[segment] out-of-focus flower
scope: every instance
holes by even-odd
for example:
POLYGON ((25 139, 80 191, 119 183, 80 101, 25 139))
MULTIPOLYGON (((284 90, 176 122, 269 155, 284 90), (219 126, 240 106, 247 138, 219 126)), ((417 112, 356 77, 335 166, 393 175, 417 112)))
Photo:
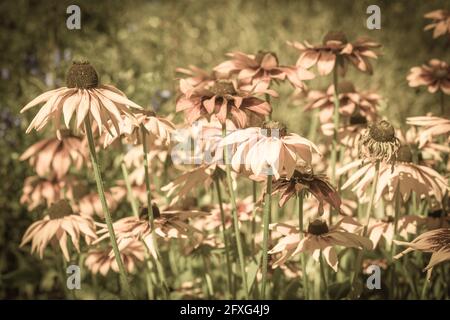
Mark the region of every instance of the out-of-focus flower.
POLYGON ((407 117, 407 123, 414 126, 424 127, 424 130, 420 132, 419 137, 419 148, 420 148, 437 136, 444 135, 448 135, 447 141, 450 142, 450 120, 445 118, 432 116, 419 116, 415 117, 407 117))
POLYGON ((228 75, 233 74, 237 74, 237 77, 241 84, 254 85, 261 81, 266 82, 270 86, 271 81, 283 81, 287 79, 294 87, 304 90, 305 88, 303 81, 312 79, 316 76, 311 72, 300 66, 291 67, 289 66, 280 66, 277 55, 272 52, 260 51, 255 55, 247 54, 240 52, 235 52, 227 54, 231 59, 224 62, 215 67, 214 70, 220 73, 228 75))
POLYGON ((46 216, 42 219, 32 224, 27 230, 22 238, 21 247, 31 241, 32 243, 31 252, 37 252, 42 260, 44 251, 49 243, 53 246, 59 245, 63 254, 65 259, 69 261, 70 257, 67 245, 68 236, 69 236, 76 250, 80 253, 80 247, 79 242, 82 235, 88 245, 97 238, 94 222, 90 217, 83 217, 73 213, 72 209, 66 200, 60 200, 52 205, 48 210, 46 216))
POLYGON ((415 239, 411 242, 407 242, 395 240, 394 241, 397 245, 406 246, 409 248, 393 257, 397 259, 412 251, 417 250, 419 251, 432 253, 431 258, 428 264, 424 269, 424 271, 428 271, 427 276, 428 280, 430 279, 432 270, 434 266, 440 263, 445 261, 450 260, 450 229, 445 228, 438 229, 426 232, 420 235, 415 239))
POLYGON ((337 62, 342 72, 346 72, 348 62, 355 66, 358 70, 372 74, 373 70, 368 58, 377 59, 377 53, 373 50, 380 47, 381 45, 367 38, 362 37, 351 43, 349 43, 345 34, 341 32, 328 32, 324 38, 322 45, 312 45, 305 40, 304 43, 296 42, 288 42, 288 44, 299 50, 301 54, 297 61, 296 65, 308 69, 317 64, 317 69, 320 75, 326 75, 332 72, 337 62))
MULTIPOLYGON (((347 123, 342 125, 338 129, 337 136, 338 142, 347 147, 345 151, 350 153, 353 157, 357 157, 357 148, 356 148, 359 144, 361 134, 367 127, 368 122, 366 118, 359 113, 355 113, 350 116, 347 123)), ((328 137, 334 137, 334 123, 326 123, 321 126, 322 133, 328 137)))
MULTIPOLYGON (((359 114, 369 121, 375 121, 377 112, 376 108, 381 100, 381 96, 375 93, 364 91, 357 91, 352 83, 348 81, 341 81, 338 85, 338 96, 340 104, 339 113, 344 117, 349 118, 354 114, 359 114)), ((308 103, 305 107, 305 110, 319 109, 320 111, 319 115, 321 123, 327 123, 331 121, 335 107, 334 94, 334 85, 332 85, 325 91, 313 90, 309 91, 307 97, 308 103)))
POLYGON ((146 140, 148 151, 157 141, 165 145, 169 145, 171 141, 171 135, 175 128, 172 122, 162 117, 158 117, 153 111, 148 111, 138 112, 140 113, 134 113, 135 118, 130 118, 126 116, 122 116, 122 120, 118 125, 119 131, 112 134, 114 128, 110 128, 106 134, 104 141, 104 147, 106 147, 112 143, 123 134, 127 141, 132 144, 142 144, 142 135, 141 128, 144 128, 146 135, 146 140))
MULTIPOLYGON (((303 206, 304 216, 305 220, 311 220, 317 216, 318 212, 318 207, 320 211, 320 204, 318 200, 314 197, 307 197, 304 201, 303 206)), ((357 204, 354 200, 346 199, 341 198, 340 210, 339 212, 341 215, 350 217, 354 216, 357 208, 357 204)), ((323 211, 322 218, 326 220, 329 216, 332 206, 326 201, 323 206, 323 211)))
POLYGON ((273 194, 281 193, 280 194, 279 206, 282 207, 293 196, 298 194, 303 191, 307 194, 310 193, 319 201, 319 214, 323 214, 323 203, 324 201, 328 203, 334 208, 339 211, 340 209, 341 200, 339 195, 335 188, 331 185, 325 175, 316 174, 315 175, 311 169, 302 170, 296 169, 290 179, 283 177, 273 182, 273 194))
POLYGON ((181 299, 203 299, 206 297, 205 296, 202 289, 203 280, 199 278, 197 278, 192 281, 186 281, 182 282, 179 288, 176 288, 173 294, 181 299))
POLYGON ((345 231, 341 226, 342 220, 329 228, 325 221, 317 219, 309 224, 307 231, 301 239, 298 228, 288 225, 280 223, 270 225, 272 230, 276 230, 284 235, 273 248, 268 252, 271 254, 282 252, 282 256, 273 265, 274 268, 282 264, 291 257, 299 253, 304 252, 311 254, 314 260, 318 261, 321 254, 322 254, 330 267, 336 272, 338 267, 338 258, 334 246, 351 247, 370 250, 373 246, 370 239, 345 231))
POLYGON ((21 155, 20 160, 28 160, 31 166, 33 166, 37 174, 42 177, 47 175, 59 179, 64 177, 72 166, 79 170, 86 160, 85 146, 80 138, 70 134, 69 130, 61 130, 61 139, 51 138, 42 140, 34 144, 30 147, 21 155))
POLYGON ((245 91, 238 89, 237 85, 234 81, 222 80, 217 80, 213 83, 201 86, 194 87, 182 79, 180 81, 180 89, 182 94, 177 101, 176 106, 176 112, 184 111, 187 122, 191 124, 198 119, 204 117, 209 119, 214 113, 221 124, 225 124, 227 118, 230 118, 238 127, 242 128, 246 126, 248 122, 248 113, 253 113, 261 117, 268 115, 271 111, 271 107, 269 103, 255 96, 264 93, 275 95, 277 94, 271 90, 256 86, 250 91, 245 91))
POLYGON ((98 74, 92 65, 87 62, 74 62, 68 71, 66 82, 67 86, 45 92, 34 99, 25 106, 21 111, 21 113, 41 103, 45 102, 30 124, 26 132, 29 133, 33 128, 38 131, 42 129, 47 125, 49 121, 52 121, 58 137, 60 137, 59 132, 61 128, 61 119, 63 116, 65 128, 70 128, 70 121, 75 113, 76 128, 80 128, 87 117, 92 121, 97 123, 100 133, 109 120, 113 123, 118 131, 118 125, 122 120, 121 115, 126 115, 133 118, 133 115, 128 107, 139 109, 143 108, 126 98, 125 94, 116 88, 110 85, 100 85, 98 74))
POLYGON ((359 151, 361 159, 366 159, 373 162, 378 161, 395 162, 398 149, 400 145, 399 141, 395 134, 395 129, 387 120, 382 120, 375 123, 370 124, 367 129, 363 132, 359 141, 359 151))
POLYGON ((387 259, 364 259, 362 265, 362 270, 364 274, 368 275, 372 275, 373 273, 373 269, 371 269, 371 266, 377 266, 384 270, 387 270, 388 266, 388 264, 387 259))
POLYGON ((424 30, 433 30, 433 38, 437 38, 444 35, 449 34, 450 37, 450 12, 446 10, 440 9, 439 10, 435 10, 427 13, 423 16, 427 19, 431 19, 433 22, 425 26, 424 30))
MULTIPOLYGON (((408 201, 413 191, 418 198, 425 197, 429 199, 432 196, 441 201, 448 187, 446 179, 433 169, 425 166, 414 164, 412 161, 412 155, 409 147, 405 146, 399 149, 398 156, 398 161, 392 166, 383 162, 380 163, 379 176, 374 199, 375 203, 379 202, 380 198, 384 195, 391 201, 395 199, 397 193, 404 202, 408 201)), ((376 169, 374 163, 367 163, 357 170, 345 183, 341 189, 345 189, 354 184, 355 184, 351 191, 355 192, 360 200, 365 200, 371 184, 375 177, 376 169)), ((352 167, 360 165, 362 161, 356 161, 339 170, 337 174, 341 174, 352 167)))
MULTIPOLYGON (((96 215, 104 220, 104 214, 100 198, 97 192, 91 192, 89 188, 86 184, 80 182, 73 185, 72 188, 71 197, 70 197, 73 201, 74 208, 83 216, 87 216, 92 217, 96 215)), ((108 207, 110 211, 114 211, 117 207, 118 203, 110 190, 105 190, 105 196, 108 207)))
POLYGON ((298 163, 303 164, 310 165, 312 160, 312 154, 315 152, 320 154, 319 150, 314 143, 294 133, 287 133, 286 127, 275 121, 268 121, 263 124, 262 128, 253 127, 233 132, 228 135, 221 141, 220 146, 235 145, 238 147, 231 160, 232 168, 239 173, 242 167, 258 176, 263 175, 273 175, 277 180, 281 175, 285 175, 287 179, 291 178, 298 163))
POLYGON ((177 72, 187 76, 187 77, 183 78, 189 85, 193 87, 200 86, 213 82, 217 79, 217 74, 216 76, 215 72, 210 73, 207 71, 192 65, 191 65, 187 68, 177 68, 176 70, 177 72))
POLYGON ((64 198, 63 190, 70 192, 71 184, 72 183, 70 179, 62 179, 58 180, 54 179, 49 179, 37 176, 31 176, 26 178, 24 182, 23 193, 20 199, 20 204, 26 204, 29 211, 31 211, 41 205, 48 207, 55 202, 64 198))
MULTIPOLYGON (((395 234, 394 229, 394 217, 389 215, 382 219, 372 219, 369 224, 368 231, 369 237, 373 243, 375 248, 377 247, 380 240, 383 236, 389 246, 391 244, 395 234)), ((402 238, 407 239, 409 234, 417 235, 418 227, 424 223, 424 219, 422 217, 413 215, 407 215, 399 218, 397 226, 397 234, 401 236, 402 238)))
POLYGON ((435 59, 431 59, 428 64, 424 64, 420 67, 415 67, 411 68, 410 73, 407 77, 408 82, 409 86, 414 87, 423 86, 427 86, 429 93, 435 93, 439 90, 450 96, 450 66, 446 62, 435 59))
MULTIPOLYGON (((201 231, 192 226, 187 223, 189 219, 208 215, 208 213, 195 210, 161 210, 153 203, 153 210, 155 234, 165 239, 176 238, 189 238, 192 233, 202 233, 201 231)), ((143 240, 154 257, 156 257, 156 253, 153 244, 153 235, 148 217, 148 209, 143 207, 141 217, 128 217, 120 219, 113 224, 114 231, 116 235, 119 249, 126 247, 129 242, 136 240, 143 240)), ((97 232, 99 237, 94 244, 99 242, 109 237, 108 229, 106 224, 97 223, 100 228, 97 232)))
MULTIPOLYGON (((101 249, 93 249, 89 250, 85 261, 85 265, 93 275, 99 273, 105 277, 111 269, 114 272, 119 273, 119 269, 111 246, 101 249)), ((128 243, 126 247, 120 249, 120 253, 121 259, 127 272, 130 273, 134 273, 137 263, 144 261, 145 253, 145 246, 141 241, 135 240, 128 243)))

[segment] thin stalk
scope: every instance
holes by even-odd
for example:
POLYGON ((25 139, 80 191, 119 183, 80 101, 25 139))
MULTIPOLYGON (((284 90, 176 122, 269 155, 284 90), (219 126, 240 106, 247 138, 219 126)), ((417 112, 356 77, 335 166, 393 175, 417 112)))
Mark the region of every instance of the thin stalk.
POLYGON ((128 170, 127 169, 125 163, 122 162, 121 167, 127 191, 127 198, 131 206, 133 214, 135 217, 139 217, 138 206, 135 198, 133 195, 131 184, 129 180, 128 170))
MULTIPOLYGON (((302 278, 304 294, 305 299, 308 300, 309 298, 309 286, 306 269, 306 257, 304 253, 301 253, 300 257, 301 261, 302 274, 302 278)), ((303 239, 303 231, 304 227, 303 222, 303 206, 304 198, 303 200, 304 194, 302 190, 298 195, 298 199, 299 205, 298 203, 299 219, 299 231, 300 241, 302 237, 303 239)))
POLYGON ((441 89, 440 94, 440 105, 441 115, 444 116, 445 116, 445 109, 444 100, 445 98, 444 93, 441 89))
POLYGON ((89 149, 91 160, 93 166, 96 183, 98 192, 106 222, 114 254, 119 270, 121 286, 125 291, 128 298, 133 298, 133 294, 130 287, 125 269, 120 254, 117 243, 116 237, 114 231, 112 220, 106 200, 104 189, 104 185, 103 180, 101 174, 100 164, 97 157, 93 135, 91 126, 89 116, 87 116, 84 121, 85 128, 88 141, 89 149))
POLYGON ((144 158, 144 168, 145 180, 147 195, 147 200, 149 219, 150 226, 152 235, 152 239, 154 248, 156 254, 155 261, 157 270, 161 283, 165 298, 169 298, 169 292, 165 275, 164 270, 161 263, 161 256, 159 252, 158 244, 154 235, 154 214, 152 204, 152 200, 150 180, 149 169, 148 151, 146 130, 142 124, 141 126, 142 142, 143 146, 144 158))
POLYGON ((334 93, 333 91, 334 98, 334 102, 333 121, 334 127, 333 138, 331 158, 332 181, 335 186, 337 182, 336 179, 336 172, 337 156, 339 144, 338 143, 338 136, 339 122, 340 116, 339 111, 340 105, 338 89, 338 69, 337 64, 333 70, 333 79, 334 93))
MULTIPOLYGON (((399 187, 397 187, 397 189, 395 193, 394 216, 394 231, 393 240, 396 240, 398 228, 398 222, 400 214, 401 197, 399 187)), ((392 242, 391 247, 391 258, 393 262, 392 264, 391 277, 391 282, 392 298, 396 297, 395 296, 395 287, 396 289, 395 283, 396 279, 395 275, 396 271, 396 263, 393 258, 395 254, 396 248, 395 244, 396 243, 392 242)))
POLYGON ((320 267, 321 283, 322 290, 321 291, 325 293, 325 299, 327 300, 329 299, 328 288, 327 282, 325 274, 323 256, 322 251, 320 251, 319 260, 320 267))
POLYGON ((271 203, 272 185, 272 176, 268 174, 267 179, 267 183, 266 192, 264 198, 263 226, 263 240, 262 255, 263 253, 262 260, 262 280, 261 295, 262 299, 265 299, 266 295, 267 270, 268 264, 268 251, 269 229, 269 218, 270 220, 272 201, 271 203))
POLYGON ((234 298, 233 296, 232 289, 232 270, 230 256, 228 237, 226 230, 225 215, 223 207, 223 203, 220 185, 219 181, 216 177, 215 182, 215 183, 218 199, 221 217, 222 227, 222 231, 224 242, 225 250, 225 254, 227 266, 227 288, 230 295, 230 296, 234 298))
MULTIPOLYGON (((270 95, 266 93, 265 95, 266 101, 270 106, 271 103, 271 99, 270 95)), ((268 120, 272 120, 272 112, 270 112, 268 116, 268 120)))
POLYGON ((251 235, 252 241, 251 239, 252 248, 252 252, 255 252, 256 248, 255 234, 256 232, 256 212, 257 208, 256 204, 257 200, 257 186, 256 181, 252 180, 252 193, 253 207, 251 229, 251 235))
POLYGON ((426 280, 425 278, 424 283, 422 287, 420 299, 422 300, 426 299, 427 290, 429 285, 429 281, 430 282, 427 278, 426 280))
MULTIPOLYGON (((379 171, 380 163, 377 159, 375 166, 375 174, 373 182, 372 181, 371 191, 366 213, 366 222, 364 226, 363 232, 363 236, 367 236, 368 227, 370 220, 374 199, 377 183, 378 185, 379 171)), ((355 264, 352 282, 352 290, 351 294, 353 298, 355 298, 356 288, 356 283, 361 267, 362 260, 363 254, 363 250, 359 250, 355 263, 355 264)))
POLYGON ((208 299, 212 299, 212 298, 214 295, 214 290, 210 274, 209 265, 207 259, 204 255, 202 255, 203 269, 204 267, 205 275, 205 281, 207 290, 208 298, 208 299))
MULTIPOLYGON (((232 209, 233 222, 239 261, 241 275, 244 287, 245 295, 246 299, 249 300, 249 294, 247 278, 245 268, 245 261, 243 249, 241 236, 239 228, 239 223, 237 213, 237 209, 236 200, 233 188, 231 173, 231 168, 230 164, 228 160, 228 149, 226 145, 224 148, 224 158, 226 170, 227 182, 229 190, 232 209)), ((222 134, 224 138, 226 135, 226 126, 224 123, 222 126, 222 134)))

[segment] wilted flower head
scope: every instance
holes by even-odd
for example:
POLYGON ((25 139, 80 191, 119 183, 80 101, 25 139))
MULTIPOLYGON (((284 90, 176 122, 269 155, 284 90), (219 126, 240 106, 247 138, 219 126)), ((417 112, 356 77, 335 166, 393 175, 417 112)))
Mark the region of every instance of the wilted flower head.
POLYGON ((428 64, 424 64, 420 67, 415 67, 411 68, 410 73, 407 77, 408 82, 410 87, 427 86, 429 93, 435 93, 439 90, 448 95, 450 95, 450 66, 446 62, 435 59, 431 59, 428 64))
POLYGON ((407 242, 395 240, 393 241, 398 245, 409 247, 402 252, 393 257, 397 259, 408 253, 415 250, 432 253, 431 258, 428 264, 423 270, 428 272, 427 278, 430 279, 432 270, 434 266, 440 263, 445 261, 450 260, 450 228, 442 228, 426 232, 420 235, 415 239, 411 242, 407 242))
POLYGON ((372 74, 372 67, 368 58, 377 59, 377 53, 373 50, 381 46, 381 45, 366 38, 360 38, 352 43, 349 43, 346 36, 343 32, 330 32, 325 35, 322 45, 312 45, 305 40, 304 43, 294 42, 288 42, 288 44, 299 50, 301 54, 296 64, 306 69, 316 65, 320 75, 326 75, 332 72, 337 62, 342 72, 346 72, 348 62, 355 66, 358 70, 372 74))
POLYGON ((337 273, 338 259, 334 246, 352 247, 360 249, 365 249, 370 250, 373 246, 371 240, 367 238, 345 231, 341 225, 344 220, 340 220, 336 225, 329 227, 326 222, 316 219, 310 223, 304 236, 300 240, 300 234, 298 228, 280 223, 270 225, 271 229, 281 232, 283 236, 273 248, 269 252, 269 254, 282 253, 280 259, 273 264, 274 268, 282 264, 291 257, 299 253, 304 252, 311 254, 314 260, 318 261, 321 254, 322 254, 330 267, 337 273))
POLYGON ((239 52, 235 52, 227 54, 232 59, 222 63, 214 68, 215 71, 228 75, 233 74, 237 74, 237 78, 241 84, 254 85, 261 81, 265 82, 269 87, 272 81, 283 81, 287 79, 294 87, 301 89, 305 89, 304 80, 309 80, 315 77, 313 73, 300 66, 293 67, 285 66, 280 66, 277 55, 275 53, 266 51, 258 51, 257 55, 252 55, 239 52))
POLYGON ((66 175, 72 166, 79 170, 86 160, 86 150, 85 146, 80 138, 73 135, 67 130, 61 130, 61 139, 51 138, 42 140, 34 144, 30 147, 21 155, 20 160, 28 160, 31 166, 33 166, 36 172, 40 176, 54 176, 58 179, 60 179, 66 175))
MULTIPOLYGON (((107 246, 106 248, 93 249, 89 250, 85 261, 85 265, 94 275, 99 273, 105 277, 111 269, 114 272, 119 273, 118 264, 111 246, 107 246)), ((136 265, 140 262, 144 261, 145 253, 145 247, 143 243, 137 239, 128 243, 126 247, 120 249, 120 253, 121 259, 127 272, 131 273, 135 271, 136 265)))
POLYGON ((220 123, 225 124, 227 118, 231 119, 238 127, 242 128, 246 126, 248 122, 248 114, 251 113, 263 117, 271 113, 271 106, 265 101, 255 96, 256 95, 266 93, 276 95, 273 91, 256 86, 250 91, 244 91, 238 88, 234 81, 224 80, 218 80, 208 84, 194 87, 182 79, 180 81, 180 89, 182 94, 177 101, 176 108, 177 112, 183 111, 185 113, 187 122, 191 124, 199 118, 204 117, 208 119, 215 114, 220 123))
POLYGON ((450 37, 450 11, 441 9, 440 10, 436 10, 426 13, 424 17, 433 21, 425 27, 424 30, 433 30, 433 38, 437 38, 444 35, 448 34, 450 37))
POLYGON ((88 245, 96 238, 94 221, 88 217, 84 217, 74 214, 72 208, 66 200, 60 200, 52 205, 48 210, 46 216, 41 220, 35 222, 29 227, 22 238, 21 247, 31 241, 32 245, 31 252, 38 252, 41 259, 43 258, 44 251, 49 243, 53 246, 59 245, 63 254, 65 259, 69 261, 70 257, 67 245, 68 236, 69 236, 76 250, 80 252, 79 240, 82 235, 88 245))
POLYGON ((328 203, 334 208, 339 211, 340 209, 341 200, 339 195, 335 188, 331 185, 325 175, 316 174, 315 175, 311 169, 296 169, 290 179, 283 177, 273 182, 273 194, 280 193, 279 207, 282 207, 292 196, 297 195, 301 192, 310 193, 319 201, 319 213, 323 214, 323 203, 324 201, 328 203))
POLYGON ((220 145, 224 146, 231 145, 236 145, 237 148, 231 160, 232 168, 239 173, 242 165, 248 171, 250 171, 257 176, 264 175, 272 175, 277 179, 283 174, 289 179, 293 174, 298 163, 303 164, 310 165, 312 160, 312 153, 321 153, 314 143, 294 133, 287 133, 286 127, 278 122, 274 121, 266 121, 261 128, 253 127, 232 132, 223 139, 220 145))
POLYGON ((88 62, 74 62, 68 71, 66 81, 66 87, 63 87, 45 92, 28 103, 21 111, 21 113, 39 104, 45 102, 28 127, 27 134, 34 128, 38 131, 42 129, 47 125, 49 121, 52 121, 58 137, 60 137, 59 132, 61 128, 61 119, 62 117, 66 128, 70 128, 70 122, 75 113, 75 127, 80 128, 86 119, 95 122, 98 126, 100 133, 109 120, 117 126, 122 120, 121 115, 133 116, 129 108, 143 109, 138 105, 127 98, 125 94, 116 88, 110 85, 100 85, 98 74, 92 65, 88 62))
MULTIPOLYGON (((376 108, 381 100, 381 96, 375 93, 356 90, 353 84, 348 81, 341 81, 338 85, 338 96, 340 104, 339 113, 344 117, 348 119, 353 115, 357 114, 369 121, 375 121, 377 112, 376 108)), ((319 109, 320 111, 319 115, 321 123, 327 123, 331 121, 334 110, 334 85, 331 85, 326 92, 317 90, 310 90, 307 97, 308 103, 305 107, 305 110, 319 109)))
POLYGON ((359 150, 361 158, 371 161, 378 161, 395 162, 396 156, 399 146, 399 141, 395 134, 395 129, 387 120, 382 120, 375 123, 370 124, 361 137, 359 141, 359 150))

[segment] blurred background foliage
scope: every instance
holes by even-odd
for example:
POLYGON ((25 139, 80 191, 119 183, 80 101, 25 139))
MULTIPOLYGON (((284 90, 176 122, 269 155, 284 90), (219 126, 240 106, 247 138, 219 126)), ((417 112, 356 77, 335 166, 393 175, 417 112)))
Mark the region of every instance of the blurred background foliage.
MULTIPOLYGON (((0 148, 2 155, 0 159, 0 209, 0 298, 59 298, 62 294, 51 259, 39 260, 17 246, 24 232, 32 220, 32 215, 18 203, 24 178, 32 174, 27 164, 18 162, 18 156, 44 133, 25 135, 24 131, 35 112, 30 112, 19 117, 18 112, 23 105, 42 92, 65 84, 65 71, 73 59, 88 59, 97 69, 103 83, 113 83, 135 101, 144 106, 151 106, 164 115, 173 112, 177 86, 175 68, 192 64, 208 69, 223 61, 227 52, 238 50, 248 53, 254 53, 261 49, 276 52, 282 64, 294 64, 298 56, 296 50, 285 45, 287 40, 307 41, 320 44, 325 33, 330 30, 342 30, 352 39, 364 34, 383 44, 382 55, 374 65, 374 76, 369 76, 350 69, 346 77, 354 82, 357 88, 377 90, 385 99, 383 114, 398 126, 403 126, 405 116, 420 115, 438 110, 437 97, 408 87, 406 78, 409 68, 435 58, 449 61, 449 42, 443 38, 433 40, 430 32, 422 31, 426 23, 422 16, 427 12, 449 6, 448 1, 375 1, 325 0, 259 1, 241 0, 219 1, 208 0, 188 1, 58 1, 16 0, 0 2, 0 148), (366 25, 366 7, 375 3, 381 7, 382 24, 381 30, 367 30, 366 25), (82 13, 81 30, 67 30, 66 25, 66 8, 71 4, 79 5, 82 13)), ((274 103, 274 118, 283 120, 293 132, 307 133, 311 113, 303 113, 301 106, 292 104, 292 88, 285 84, 280 90, 282 96, 274 103)), ((311 88, 323 88, 331 82, 330 77, 321 77, 308 83, 311 88)))

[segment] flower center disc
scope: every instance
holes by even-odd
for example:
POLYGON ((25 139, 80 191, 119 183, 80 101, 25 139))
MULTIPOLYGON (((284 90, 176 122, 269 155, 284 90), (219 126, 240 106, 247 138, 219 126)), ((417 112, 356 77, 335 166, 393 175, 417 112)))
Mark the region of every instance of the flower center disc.
POLYGON ((88 62, 73 62, 72 66, 69 68, 66 79, 66 84, 68 88, 72 88, 87 89, 98 87, 99 81, 98 75, 94 67, 88 62))
POLYGON ((439 79, 443 79, 448 78, 446 77, 450 74, 449 73, 447 69, 440 68, 436 70, 434 70, 433 74, 435 78, 439 79))
POLYGON ((329 229, 326 223, 325 222, 318 219, 315 220, 309 224, 307 232, 311 234, 317 235, 321 235, 329 232, 329 229))
POLYGON ((366 125, 367 123, 367 118, 362 115, 361 113, 357 112, 353 114, 352 114, 349 121, 350 125, 357 125, 361 124, 362 125, 366 125))
MULTIPOLYGON (((157 205, 156 204, 152 204, 153 218, 155 219, 160 217, 161 215, 160 211, 157 205)), ((148 207, 143 207, 141 210, 140 214, 140 218, 143 219, 148 219, 149 217, 149 212, 148 207)))
POLYGON ((211 90, 214 94, 218 96, 235 95, 236 93, 236 91, 232 82, 228 81, 217 81, 211 89, 211 90))
POLYGON ((406 145, 402 145, 398 150, 397 155, 397 160, 401 162, 412 162, 413 157, 412 152, 410 147, 406 145))
POLYGON ((48 210, 48 214, 51 219, 59 219, 69 215, 73 214, 73 211, 68 201, 63 199, 58 201, 51 205, 49 209, 48 210))
POLYGON ((379 142, 391 142, 395 140, 395 130, 393 126, 388 122, 384 120, 383 120, 371 125, 369 128, 369 133, 371 137, 375 140, 379 142))
POLYGON ((323 39, 323 44, 326 45, 328 41, 336 41, 345 44, 348 42, 346 35, 342 32, 335 32, 331 31, 327 33, 323 39))
POLYGON ((356 91, 354 86, 352 82, 348 81, 343 81, 338 84, 338 93, 344 93, 344 94, 348 93, 352 93, 356 91))

